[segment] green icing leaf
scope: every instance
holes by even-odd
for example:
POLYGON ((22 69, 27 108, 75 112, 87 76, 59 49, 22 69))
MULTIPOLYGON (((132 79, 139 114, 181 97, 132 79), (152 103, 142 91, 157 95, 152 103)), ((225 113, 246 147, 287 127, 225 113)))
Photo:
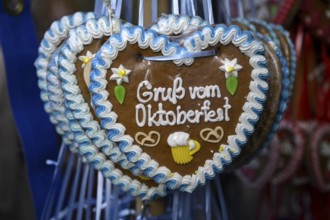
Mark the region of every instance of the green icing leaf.
POLYGON ((226 81, 226 87, 230 94, 233 95, 234 95, 237 89, 238 85, 238 79, 236 77, 232 76, 231 76, 227 78, 226 81))
POLYGON ((126 91, 125 87, 121 85, 117 85, 116 87, 115 85, 114 92, 115 96, 119 103, 122 104, 123 104, 125 98, 126 92, 126 91))

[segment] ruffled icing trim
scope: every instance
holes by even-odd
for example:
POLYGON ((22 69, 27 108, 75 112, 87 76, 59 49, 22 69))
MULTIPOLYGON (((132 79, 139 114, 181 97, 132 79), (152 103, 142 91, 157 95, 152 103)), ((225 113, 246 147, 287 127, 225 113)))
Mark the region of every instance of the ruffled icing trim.
MULTIPOLYGON (((109 133, 108 138, 117 143, 121 151, 125 153, 130 161, 134 162, 144 171, 146 176, 151 177, 158 183, 166 183, 167 187, 171 189, 179 188, 183 191, 191 192, 200 184, 205 184, 206 179, 214 177, 215 172, 221 172, 225 164, 231 163, 232 157, 238 155, 242 146, 246 143, 248 138, 254 130, 254 124, 259 120, 259 114, 263 109, 263 104, 266 99, 266 93, 268 89, 268 83, 264 80, 268 75, 268 70, 263 66, 267 60, 261 54, 264 50, 263 44, 253 39, 251 35, 247 32, 241 32, 238 27, 227 27, 220 25, 215 27, 206 26, 193 33, 193 37, 188 38, 184 40, 185 49, 174 42, 169 42, 168 38, 157 34, 151 30, 144 30, 140 27, 123 28, 120 34, 112 36, 102 47, 95 57, 92 65, 90 90, 92 93, 92 101, 96 109, 97 116, 101 119, 102 125, 109 133), (161 51, 163 55, 167 56, 179 53, 183 53, 189 50, 189 44, 194 45, 193 40, 199 41, 207 47, 208 44, 213 45, 219 42, 223 44, 234 43, 245 54, 250 57, 250 64, 254 69, 251 74, 250 92, 247 97, 247 101, 243 107, 243 111, 238 124, 235 130, 236 134, 229 136, 228 141, 223 152, 215 153, 212 159, 207 160, 203 167, 199 168, 196 174, 182 176, 177 173, 172 173, 166 166, 159 166, 158 162, 150 158, 150 156, 143 152, 141 148, 133 143, 133 138, 125 133, 125 127, 121 124, 116 122, 118 116, 112 110, 112 105, 107 99, 109 95, 105 88, 108 82, 105 78, 107 70, 120 51, 124 49, 127 43, 136 43, 142 48, 150 47, 154 51, 161 51)), ((193 59, 175 60, 174 62, 179 65, 186 64, 188 65, 193 62, 193 59)))
MULTIPOLYGON (((44 108, 47 113, 51 113, 52 111, 51 107, 49 106, 48 99, 46 78, 47 72, 47 68, 52 55, 62 41, 66 39, 69 31, 73 28, 83 23, 89 19, 94 18, 94 14, 91 12, 86 13, 80 12, 76 12, 75 14, 62 17, 61 19, 52 23, 50 29, 46 31, 38 49, 38 56, 34 64, 36 68, 37 72, 38 81, 38 85, 41 91, 40 96, 42 101, 45 103, 44 108)), ((58 123, 52 116, 50 118, 52 123, 58 123)))
POLYGON ((282 33, 282 34, 285 38, 288 44, 290 52, 290 61, 289 77, 290 81, 289 90, 289 98, 291 97, 293 88, 295 83, 296 74, 297 60, 295 48, 293 43, 290 37, 290 33, 283 28, 282 26, 278 25, 271 24, 271 27, 276 30, 277 30, 282 33))

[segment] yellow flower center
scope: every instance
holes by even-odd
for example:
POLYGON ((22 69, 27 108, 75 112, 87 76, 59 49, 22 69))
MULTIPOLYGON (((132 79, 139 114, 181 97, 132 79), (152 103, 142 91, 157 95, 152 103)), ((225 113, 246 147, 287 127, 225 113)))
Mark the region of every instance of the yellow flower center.
POLYGON ((126 75, 126 70, 125 69, 121 69, 120 71, 119 69, 118 75, 121 77, 125 77, 126 75))
POLYGON ((222 145, 221 144, 219 151, 222 152, 225 150, 225 147, 222 145))
POLYGON ((82 61, 83 61, 84 64, 87 64, 90 60, 90 58, 86 57, 84 57, 82 61))
POLYGON ((230 73, 236 69, 232 66, 230 66, 229 68, 228 66, 227 72, 230 73))

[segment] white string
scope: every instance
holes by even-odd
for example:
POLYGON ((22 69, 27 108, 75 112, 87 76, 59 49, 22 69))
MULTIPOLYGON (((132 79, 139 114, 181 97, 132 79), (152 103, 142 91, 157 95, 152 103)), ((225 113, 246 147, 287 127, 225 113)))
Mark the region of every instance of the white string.
POLYGON ((231 13, 229 0, 224 0, 225 8, 226 11, 229 18, 231 17, 231 13))
POLYGON ((116 7, 115 14, 116 17, 119 18, 121 17, 122 4, 122 0, 118 0, 116 7))
POLYGON ((187 15, 188 14, 187 11, 187 1, 185 0, 181 0, 181 5, 180 3, 181 8, 180 6, 181 11, 180 9, 181 12, 179 13, 187 15))
POLYGON ((186 1, 188 9, 189 13, 188 11, 189 15, 194 16, 196 16, 196 14, 195 1, 193 0, 188 0, 190 1, 186 1))
POLYGON ((205 0, 204 2, 203 0, 204 16, 206 20, 209 20, 207 21, 211 24, 214 24, 214 18, 213 13, 212 4, 211 0, 205 0))
POLYGON ((108 179, 106 179, 106 196, 105 194, 106 200, 106 206, 105 215, 105 219, 111 219, 111 211, 110 213, 111 207, 111 193, 112 195, 111 186, 111 181, 108 179))
MULTIPOLYGON (((118 1, 114 0, 111 0, 110 7, 111 9, 115 11, 116 9, 116 4, 117 6, 116 2, 118 1)), ((109 0, 105 0, 107 1, 109 0)))
POLYGON ((95 0, 94 9, 94 13, 96 17, 99 17, 103 15, 104 9, 105 8, 104 1, 102 0, 95 0))
POLYGON ((144 0, 140 0, 139 3, 139 11, 138 24, 139 26, 143 26, 144 22, 144 0))
POLYGON ((178 0, 172 0, 172 13, 175 14, 179 14, 179 4, 178 0))
POLYGON ((103 193, 103 186, 104 178, 101 172, 98 172, 97 185, 97 190, 96 207, 96 214, 95 218, 96 220, 100 220, 101 218, 102 205, 103 193))
POLYGON ((155 21, 157 19, 158 15, 158 0, 152 0, 152 8, 151 6, 152 10, 151 10, 152 12, 152 21, 155 21))
POLYGON ((243 18, 244 17, 244 13, 242 0, 237 0, 237 4, 238 16, 239 18, 243 18))

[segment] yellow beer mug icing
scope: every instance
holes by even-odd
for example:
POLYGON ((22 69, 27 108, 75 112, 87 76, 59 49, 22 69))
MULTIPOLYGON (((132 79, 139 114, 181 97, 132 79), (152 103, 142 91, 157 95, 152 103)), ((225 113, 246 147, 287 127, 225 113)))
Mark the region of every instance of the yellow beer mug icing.
POLYGON ((170 134, 167 140, 168 145, 171 147, 172 156, 175 162, 179 164, 186 164, 192 161, 193 159, 193 155, 199 151, 201 147, 199 142, 195 140, 191 139, 189 134, 185 132, 176 132, 171 134, 170 134))

